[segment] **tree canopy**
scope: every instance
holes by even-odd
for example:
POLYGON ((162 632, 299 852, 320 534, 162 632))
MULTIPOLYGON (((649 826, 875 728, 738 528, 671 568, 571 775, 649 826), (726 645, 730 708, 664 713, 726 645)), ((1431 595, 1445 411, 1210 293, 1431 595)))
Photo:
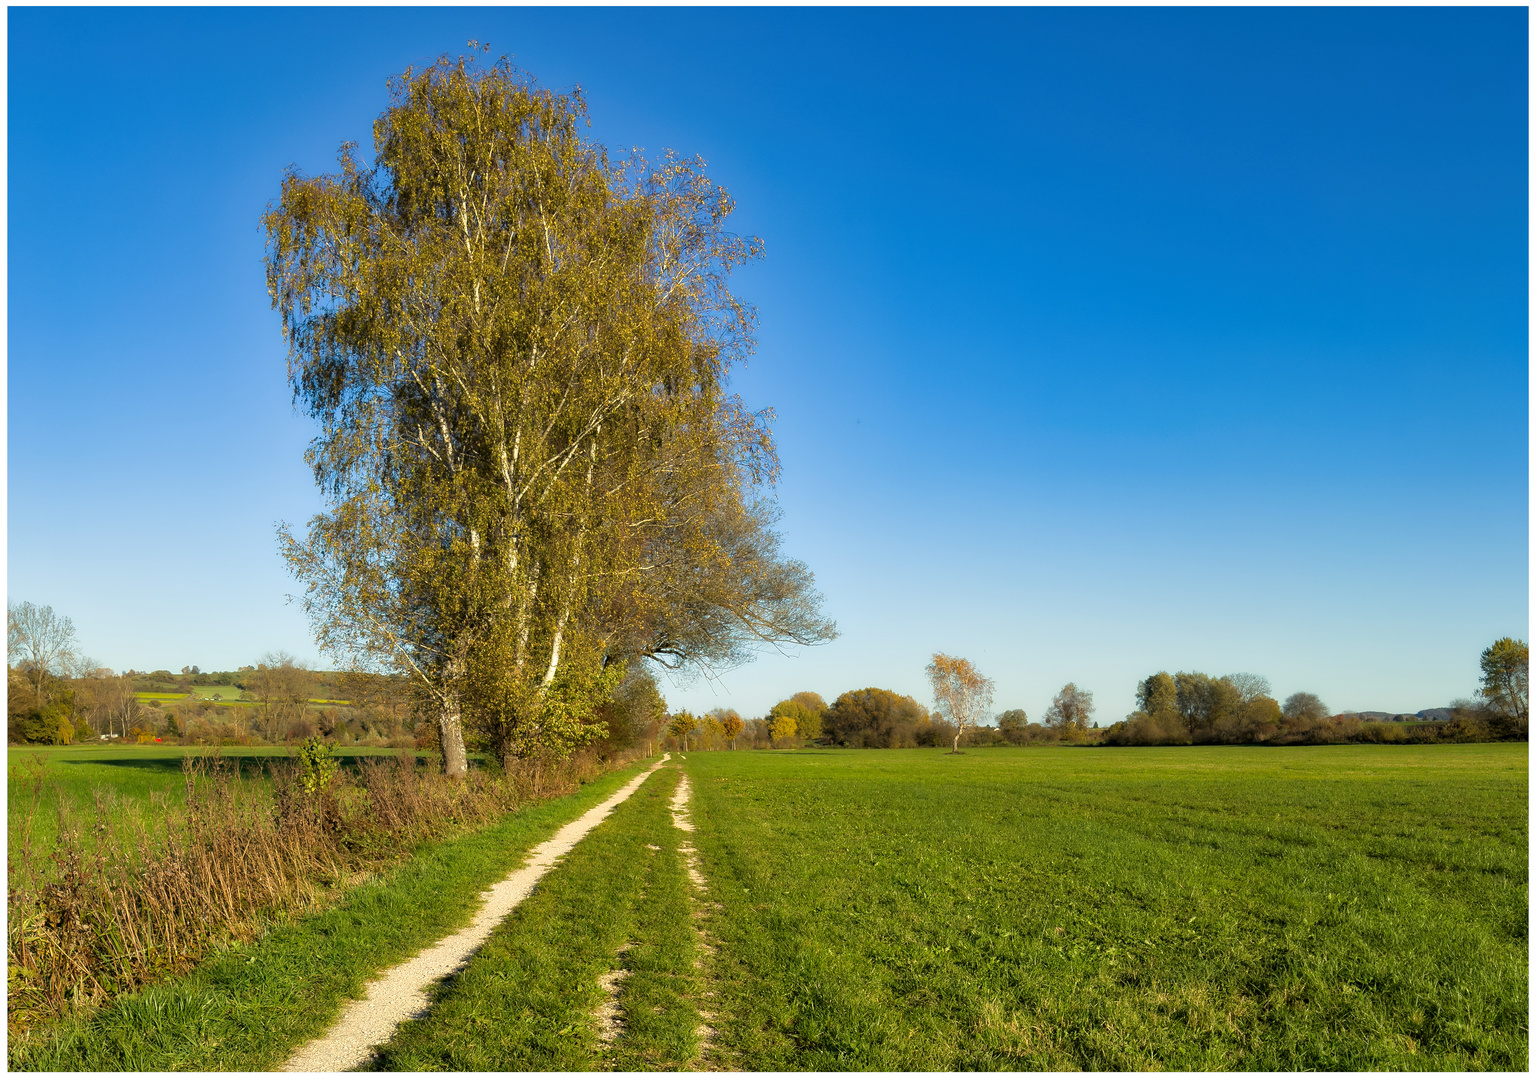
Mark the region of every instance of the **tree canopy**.
POLYGON ((967 659, 936 652, 925 668, 938 710, 955 728, 951 752, 958 752, 960 739, 968 727, 978 727, 990 711, 995 685, 993 680, 986 677, 967 659))
POLYGON ((836 699, 824 718, 824 730, 833 742, 848 746, 897 747, 918 745, 919 736, 932 725, 928 711, 912 697, 883 689, 871 687, 844 693, 836 699))
POLYGON ((769 721, 785 716, 795 723, 795 735, 806 740, 820 738, 823 733, 823 720, 827 709, 820 696, 813 692, 803 691, 774 705, 769 712, 769 721))
POLYGON ((1282 707, 1282 716, 1289 720, 1319 720, 1329 715, 1328 707, 1317 694, 1305 691, 1298 691, 1288 696, 1282 707))
POLYGON ((507 64, 445 59, 390 80, 390 104, 375 123, 372 167, 344 144, 336 174, 310 178, 291 169, 265 218, 269 291, 281 315, 295 400, 321 427, 307 455, 328 506, 303 536, 281 535, 322 649, 346 663, 382 665, 412 676, 423 704, 437 714, 447 771, 464 771, 464 731, 504 756, 571 748, 601 735, 600 706, 639 658, 706 673, 743 662, 759 644, 813 644, 835 635, 805 565, 781 555, 769 491, 779 469, 765 414, 754 414, 725 389, 729 370, 752 349, 754 313, 726 287, 731 270, 760 254, 761 244, 725 230, 733 201, 693 161, 619 161, 581 134, 587 111, 579 91, 553 93, 507 64))
POLYGON ((1025 710, 1016 708, 1003 711, 997 718, 997 724, 1000 730, 1005 732, 1025 730, 1029 724, 1028 716, 1025 710))
POLYGON ((40 705, 45 704, 45 686, 48 675, 73 675, 82 658, 72 618, 55 612, 52 606, 23 602, 8 604, 8 661, 25 671, 40 705))
POLYGON ((1501 713, 1518 721, 1523 729, 1529 724, 1529 648, 1526 642, 1506 637, 1498 640, 1481 654, 1482 696, 1501 713))
POLYGON ((1067 683, 1055 696, 1045 716, 1045 725, 1062 735, 1070 737, 1081 735, 1088 729, 1090 719, 1095 709, 1092 692, 1078 688, 1075 683, 1067 683))

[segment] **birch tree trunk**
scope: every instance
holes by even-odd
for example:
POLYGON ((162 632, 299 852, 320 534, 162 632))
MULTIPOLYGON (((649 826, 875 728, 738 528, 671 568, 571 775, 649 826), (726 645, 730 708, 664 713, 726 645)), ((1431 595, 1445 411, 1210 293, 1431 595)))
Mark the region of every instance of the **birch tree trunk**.
POLYGON ((467 773, 467 755, 464 739, 460 704, 457 694, 451 693, 443 699, 440 706, 438 720, 440 746, 442 751, 444 774, 450 778, 461 778, 467 773))

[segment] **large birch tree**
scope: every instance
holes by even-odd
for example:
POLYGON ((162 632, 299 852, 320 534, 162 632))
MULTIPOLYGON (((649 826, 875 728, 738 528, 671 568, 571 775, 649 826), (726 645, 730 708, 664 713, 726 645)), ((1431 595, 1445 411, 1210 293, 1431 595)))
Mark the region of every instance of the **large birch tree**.
POLYGON ((727 289, 730 270, 759 254, 759 244, 724 229, 733 203, 694 163, 669 156, 653 166, 637 156, 616 164, 581 132, 587 115, 580 92, 552 93, 508 65, 444 59, 391 80, 389 106, 375 123, 372 167, 344 144, 337 173, 311 178, 291 169, 266 217, 269 291, 282 317, 295 400, 321 427, 307 455, 328 504, 303 536, 281 535, 322 649, 352 666, 382 665, 408 675, 437 722, 447 773, 464 773, 466 723, 502 756, 567 749, 602 734, 596 709, 621 678, 624 663, 644 656, 695 667, 741 662, 745 643, 814 643, 833 635, 804 565, 779 557, 771 504, 761 498, 778 469, 766 422, 725 391, 728 370, 752 348, 753 312, 727 289))

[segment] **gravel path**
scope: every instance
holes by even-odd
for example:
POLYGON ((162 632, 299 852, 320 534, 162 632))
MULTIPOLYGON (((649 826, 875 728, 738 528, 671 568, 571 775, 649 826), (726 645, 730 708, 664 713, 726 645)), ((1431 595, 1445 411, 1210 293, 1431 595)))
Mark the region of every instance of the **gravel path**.
POLYGON ((296 1051, 281 1072, 342 1072, 366 1063, 375 1048, 389 1039, 400 1022, 424 1014, 429 1006, 428 987, 463 966, 507 915, 524 899, 555 863, 669 759, 665 753, 662 759, 606 800, 557 832, 551 839, 532 849, 528 862, 482 895, 487 900, 466 928, 449 936, 387 971, 365 986, 365 998, 348 1005, 330 1031, 296 1051))

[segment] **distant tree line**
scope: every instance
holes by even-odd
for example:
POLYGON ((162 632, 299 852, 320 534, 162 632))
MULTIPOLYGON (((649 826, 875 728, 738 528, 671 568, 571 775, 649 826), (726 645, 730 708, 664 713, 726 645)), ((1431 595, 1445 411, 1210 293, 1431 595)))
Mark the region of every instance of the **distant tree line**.
POLYGON ((1045 725, 1030 722, 1023 709, 1010 709, 997 716, 995 724, 960 725, 941 709, 930 710, 911 696, 874 686, 839 694, 830 706, 814 691, 801 691, 775 704, 764 717, 743 719, 735 709, 723 708, 698 716, 683 710, 670 715, 665 737, 667 747, 679 749, 783 749, 811 745, 852 748, 964 747, 1086 741, 1091 738, 1088 719, 1093 710, 1092 694, 1069 684, 1059 693, 1045 725))
POLYGON ((1529 650, 1526 642, 1504 637, 1485 650, 1480 658, 1482 681, 1478 697, 1455 700, 1445 714, 1426 720, 1416 715, 1377 720, 1354 713, 1332 713, 1318 695, 1306 691, 1294 693, 1278 704, 1266 679, 1245 672, 1214 678, 1201 672, 1155 673, 1138 684, 1136 711, 1104 732, 1103 743, 1110 745, 1266 744, 1370 743, 1523 740, 1529 736, 1529 650))
MULTIPOLYGON (((1426 718, 1402 715, 1391 719, 1332 712, 1317 694, 1300 690, 1278 703, 1265 677, 1243 672, 1215 677, 1199 672, 1157 672, 1138 683, 1135 711, 1108 728, 1093 726, 1094 694, 1070 682, 1061 688, 1040 722, 1032 722, 1022 708, 1005 709, 985 725, 975 706, 990 697, 990 683, 959 659, 937 654, 929 672, 938 700, 947 680, 953 691, 963 676, 974 680, 970 719, 957 723, 966 706, 953 699, 933 711, 909 695, 877 687, 846 691, 829 704, 816 692, 800 691, 778 702, 761 718, 745 718, 733 708, 719 708, 701 715, 669 710, 652 674, 643 664, 629 669, 592 716, 599 755, 643 744, 650 750, 779 749, 811 745, 854 748, 969 747, 1055 743, 1110 746, 1228 744, 1410 743, 1527 739, 1529 716, 1529 650, 1526 642, 1504 637, 1482 652, 1480 692, 1426 718)), ((436 717, 422 715, 408 681, 396 675, 311 670, 287 653, 273 652, 233 672, 201 672, 197 667, 117 674, 82 654, 71 621, 49 608, 24 602, 9 606, 8 741, 59 745, 106 739, 198 745, 282 745, 319 735, 341 746, 388 746, 438 751, 436 717), (221 688, 206 696, 195 695, 193 687, 221 688)))
MULTIPOLYGON (((763 718, 744 719, 733 709, 717 709, 702 717, 681 711, 668 717, 666 744, 679 749, 788 748, 810 744, 850 748, 967 747, 1045 743, 1118 746, 1225 744, 1415 743, 1527 739, 1529 715, 1529 659, 1527 643, 1503 637, 1480 655, 1482 683, 1477 697, 1458 700, 1428 718, 1410 714, 1382 720, 1354 713, 1333 713, 1315 692, 1299 691, 1278 702, 1265 677, 1243 672, 1213 677, 1202 672, 1154 673, 1138 683, 1135 711, 1107 729, 1093 726, 1094 694, 1070 682, 1056 693, 1041 722, 1032 722, 1022 708, 1005 709, 989 724, 962 727, 953 721, 954 710, 930 710, 912 697, 875 686, 844 692, 829 706, 814 692, 802 691, 775 704, 763 718)), ((942 665, 933 664, 929 675, 943 674, 942 665)), ((936 653, 936 660, 958 661, 936 653)))
MULTIPOLYGON (((1214 678, 1200 672, 1155 673, 1138 684, 1136 709, 1126 720, 1111 726, 1103 738, 1109 745, 1162 745, 1203 743, 1247 743, 1268 741, 1283 730, 1283 709, 1271 695, 1269 683, 1263 677, 1242 673, 1214 678)), ((1311 695, 1294 695, 1289 704, 1311 695)))

